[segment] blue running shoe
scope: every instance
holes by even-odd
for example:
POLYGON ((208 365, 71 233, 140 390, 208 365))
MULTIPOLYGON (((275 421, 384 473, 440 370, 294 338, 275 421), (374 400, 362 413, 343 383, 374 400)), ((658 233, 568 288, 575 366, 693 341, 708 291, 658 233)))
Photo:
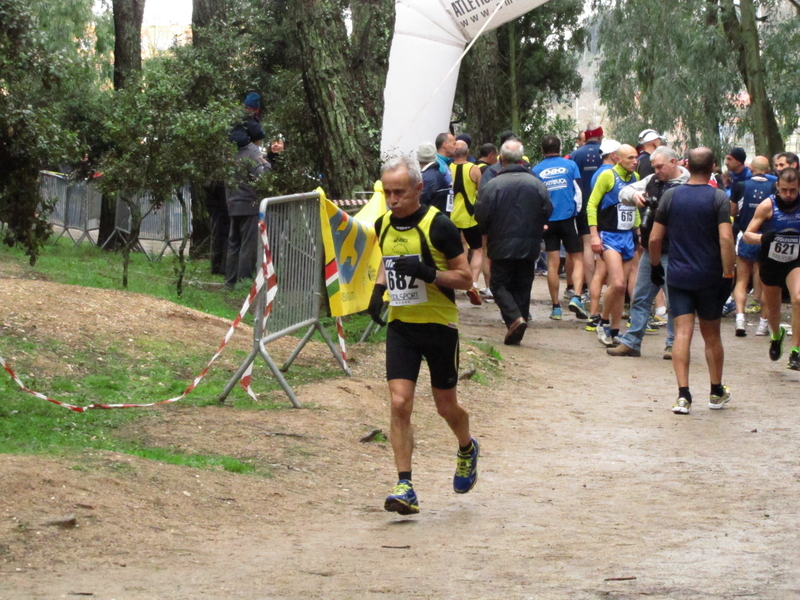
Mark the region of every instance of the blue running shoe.
POLYGON ((725 317, 734 312, 736 309, 735 302, 731 296, 729 299, 723 306, 722 316, 725 317))
POLYGON ((473 449, 471 453, 464 454, 459 451, 457 454, 457 467, 453 482, 454 491, 457 493, 467 493, 474 487, 477 480, 478 474, 477 468, 479 453, 479 443, 472 437, 473 449))
POLYGON ((560 306, 557 306, 552 308, 550 316, 551 321, 552 320, 561 320, 562 318, 562 310, 560 306))
POLYGON ((399 480, 392 492, 386 499, 384 505, 385 511, 396 512, 401 515, 418 514, 420 511, 416 494, 412 486, 412 482, 408 480, 399 480))
POLYGON ((576 315, 576 318, 583 320, 586 320, 590 317, 584 306, 579 296, 575 295, 569 302, 568 309, 576 315))

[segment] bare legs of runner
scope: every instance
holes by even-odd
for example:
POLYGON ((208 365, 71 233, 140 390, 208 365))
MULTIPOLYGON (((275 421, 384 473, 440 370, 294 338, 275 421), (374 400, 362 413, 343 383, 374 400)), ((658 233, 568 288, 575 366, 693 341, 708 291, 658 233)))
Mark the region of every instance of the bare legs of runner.
MULTIPOLYGON (((414 400, 415 382, 403 379, 393 379, 388 382, 391 398, 390 439, 394 454, 398 472, 410 471, 414 446, 413 426, 411 422, 414 400)), ((469 415, 457 401, 457 387, 447 390, 432 388, 433 397, 437 407, 438 414, 444 418, 456 436, 461 447, 469 445, 471 440, 469 429, 469 415)))

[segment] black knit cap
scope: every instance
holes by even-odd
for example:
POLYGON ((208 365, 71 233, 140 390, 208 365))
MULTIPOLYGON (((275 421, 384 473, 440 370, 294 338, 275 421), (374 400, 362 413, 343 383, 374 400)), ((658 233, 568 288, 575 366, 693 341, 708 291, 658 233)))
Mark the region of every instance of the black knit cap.
POLYGON ((732 147, 727 154, 735 159, 739 162, 743 164, 745 163, 747 155, 745 151, 742 147, 732 147))

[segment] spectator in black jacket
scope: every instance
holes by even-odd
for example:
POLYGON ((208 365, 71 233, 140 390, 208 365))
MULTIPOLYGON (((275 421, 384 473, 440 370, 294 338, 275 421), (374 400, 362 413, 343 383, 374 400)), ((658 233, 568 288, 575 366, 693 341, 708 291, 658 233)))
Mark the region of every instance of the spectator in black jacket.
POLYGON ((239 150, 236 156, 236 186, 226 187, 227 204, 230 221, 230 225, 226 266, 226 287, 231 288, 239 281, 246 278, 253 279, 255 275, 259 249, 258 217, 259 209, 259 197, 252 185, 265 171, 271 170, 271 165, 262 155, 260 147, 265 136, 262 128, 256 123, 250 123, 246 129, 248 136, 246 144, 243 139, 237 143, 239 150))
POLYGON ((496 177, 480 190, 475 208, 475 217, 486 239, 488 255, 492 262, 491 290, 508 330, 504 341, 506 345, 519 344, 525 332, 530 314, 531 289, 534 278, 536 261, 539 257, 543 232, 552 211, 552 205, 546 187, 521 163, 524 152, 523 144, 518 140, 508 140, 501 147, 501 168, 496 177))

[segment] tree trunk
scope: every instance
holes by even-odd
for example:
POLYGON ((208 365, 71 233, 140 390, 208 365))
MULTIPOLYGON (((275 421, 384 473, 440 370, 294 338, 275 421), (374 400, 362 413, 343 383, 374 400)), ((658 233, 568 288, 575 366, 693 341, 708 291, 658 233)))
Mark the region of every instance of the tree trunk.
MULTIPOLYGON (((145 0, 113 0, 113 13, 115 36, 113 81, 115 91, 125 88, 138 78, 142 66, 141 51, 141 30, 144 10, 145 0)), ((119 247, 120 239, 111 244, 106 244, 107 240, 114 234, 116 211, 116 200, 104 195, 101 206, 100 225, 98 235, 98 244, 109 250, 113 250, 119 247)), ((124 285, 127 286, 127 269, 128 259, 127 254, 124 261, 124 285)))
POLYGON ((737 18, 736 10, 731 0, 725 2, 725 8, 723 25, 730 45, 737 54, 737 64, 750 98, 750 106, 748 112, 755 141, 756 153, 769 157, 784 150, 783 141, 771 102, 766 93, 754 4, 752 0, 740 0, 741 19, 737 18))
POLYGON ((124 89, 138 74, 141 70, 142 61, 141 56, 141 30, 144 10, 145 0, 113 0, 113 12, 115 35, 114 64, 114 90, 124 89))
POLYGON ((182 235, 182 240, 178 252, 179 266, 176 283, 176 291, 178 298, 182 297, 183 291, 183 285, 186 269, 185 250, 190 238, 189 231, 189 221, 188 208, 185 203, 182 189, 179 188, 175 190, 175 195, 179 202, 182 209, 181 213, 182 225, 181 229, 182 235))
MULTIPOLYGON (((719 104, 715 100, 714 84, 707 78, 703 78, 703 85, 705 89, 702 102, 703 112, 699 120, 701 124, 701 140, 704 145, 712 149, 719 164, 722 159, 721 151, 720 126, 722 118, 719 104)), ((718 7, 717 0, 706 0, 706 25, 708 29, 718 28, 718 7)), ((692 131, 690 135, 690 147, 697 147, 698 143, 696 131, 692 131)))
POLYGON ((335 0, 292 0, 298 36, 299 52, 302 62, 303 79, 314 128, 323 147, 323 186, 330 197, 337 198, 350 197, 355 189, 371 189, 378 172, 380 160, 380 136, 384 103, 383 98, 395 15, 394 0, 354 0, 350 2, 353 27, 353 34, 348 38, 340 1, 335 0))
POLYGON ((98 246, 106 250, 115 250, 121 247, 122 242, 117 237, 110 242, 108 241, 114 234, 116 223, 115 224, 116 210, 116 198, 104 193, 101 200, 101 210, 98 234, 98 246))
POLYGON ((516 24, 513 20, 507 23, 508 30, 509 72, 510 103, 511 115, 511 129, 516 135, 520 136, 520 119, 519 92, 517 78, 517 48, 519 44, 516 33, 516 24))
POLYGON ((215 26, 219 27, 224 25, 227 21, 228 5, 228 0, 193 0, 192 23, 192 42, 195 47, 203 46, 206 40, 204 37, 206 30, 215 26))
MULTIPOLYGON (((228 12, 231 4, 230 0, 193 0, 192 23, 192 45, 201 59, 212 61, 222 71, 229 62, 231 57, 219 55, 219 51, 212 42, 216 33, 227 27, 228 12)), ((192 211, 192 226, 190 254, 193 259, 210 255, 212 226, 206 202, 206 197, 209 187, 214 186, 225 187, 222 183, 212 179, 209 186, 191 185, 192 211)), ((207 105, 209 99, 226 94, 224 89, 219 89, 219 85, 207 72, 200 70, 194 76, 193 87, 188 102, 199 108, 207 105)), ((181 296, 181 284, 179 279, 178 295, 181 296)))
POLYGON ((764 74, 760 52, 760 45, 753 0, 740 0, 742 44, 746 76, 743 75, 750 97, 750 114, 752 122, 755 141, 756 153, 770 157, 784 150, 784 144, 774 112, 772 105, 766 93, 764 74))
POLYGON ((499 67, 497 36, 496 29, 484 34, 478 39, 464 59, 464 63, 460 76, 460 85, 462 97, 462 104, 466 117, 465 126, 467 131, 478 145, 486 143, 497 143, 495 138, 501 127, 498 116, 497 75, 499 67))

